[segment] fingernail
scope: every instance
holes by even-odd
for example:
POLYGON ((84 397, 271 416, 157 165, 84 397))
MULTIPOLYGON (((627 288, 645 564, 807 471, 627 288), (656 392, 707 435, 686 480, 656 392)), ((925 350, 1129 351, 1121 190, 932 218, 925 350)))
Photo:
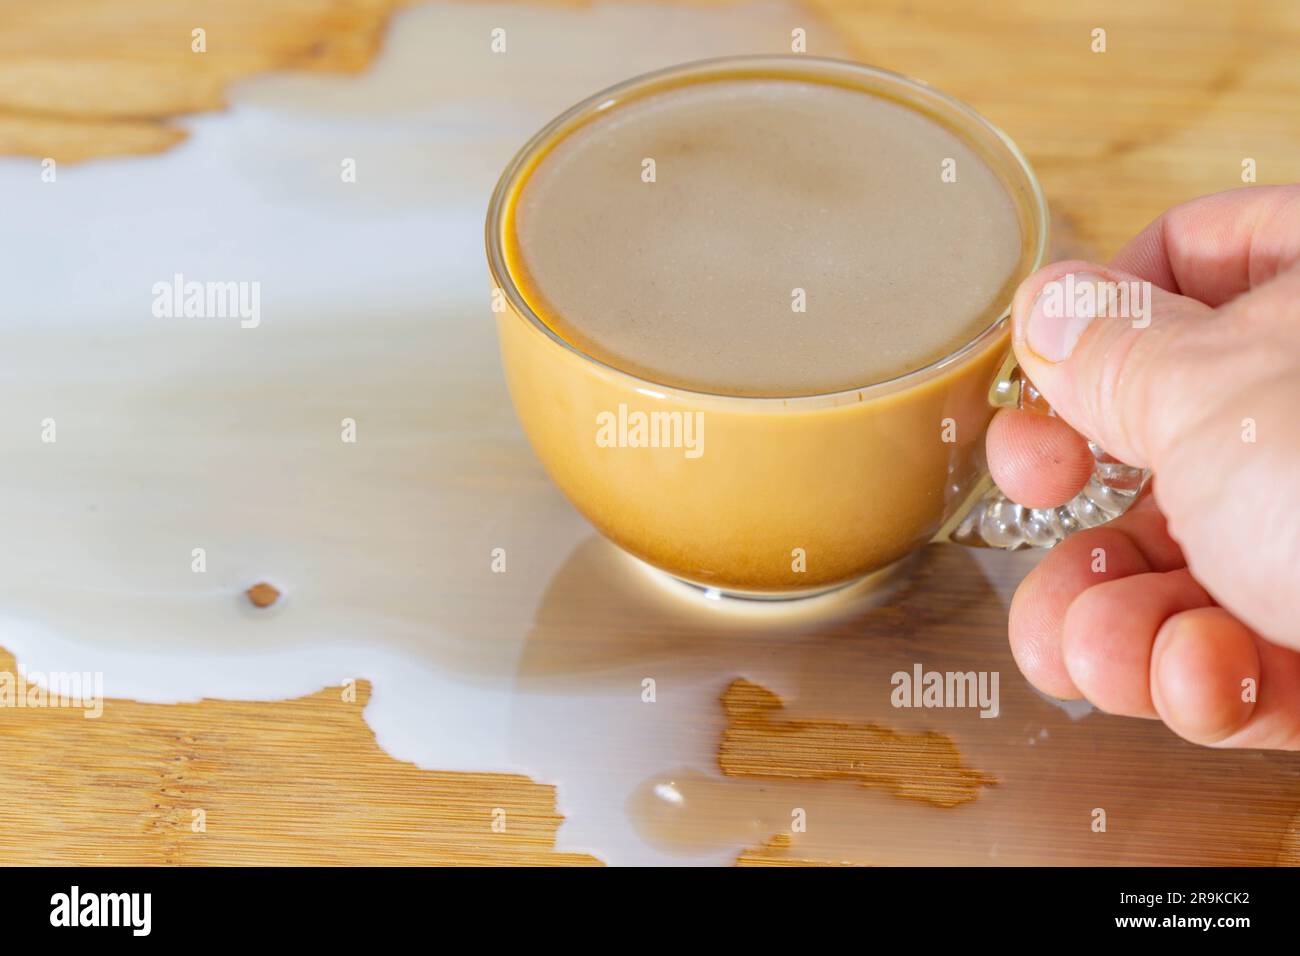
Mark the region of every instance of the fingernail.
POLYGON ((1032 305, 1026 328, 1026 342, 1034 353, 1048 362, 1057 363, 1068 358, 1082 335, 1098 312, 1098 285, 1106 280, 1098 276, 1086 273, 1071 273, 1045 284, 1032 305))

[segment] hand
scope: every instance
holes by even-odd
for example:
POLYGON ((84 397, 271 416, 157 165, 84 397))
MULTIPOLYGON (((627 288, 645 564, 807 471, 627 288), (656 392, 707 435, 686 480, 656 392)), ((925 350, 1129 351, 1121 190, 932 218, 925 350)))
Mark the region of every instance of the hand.
POLYGON ((1103 527, 1077 533, 1050 552, 1018 588, 1010 612, 1010 642, 1017 663, 1034 686, 1057 698, 1085 698, 1109 713, 1160 719, 1183 738, 1213 746, 1300 749, 1300 186, 1248 188, 1202 198, 1166 212, 1127 245, 1107 268, 1075 260, 1047 266, 1021 284, 1014 303, 1014 350, 1025 371, 1061 418, 1004 410, 994 420, 986 440, 993 477, 1011 498, 1034 508, 1064 504, 1084 485, 1093 464, 1081 432, 1127 463, 1151 469, 1154 483, 1125 516, 1103 527), (1070 273, 1114 281, 1150 280, 1152 313, 1144 319, 1082 316, 1053 319, 1035 300, 1070 273))

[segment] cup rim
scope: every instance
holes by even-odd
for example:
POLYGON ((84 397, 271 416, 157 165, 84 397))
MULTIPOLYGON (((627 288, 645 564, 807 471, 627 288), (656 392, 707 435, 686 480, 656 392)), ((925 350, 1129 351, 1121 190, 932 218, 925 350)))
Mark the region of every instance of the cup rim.
POLYGON ((1032 207, 1029 213, 1037 236, 1028 274, 1040 269, 1046 258, 1049 224, 1047 203, 1037 176, 1017 144, 1003 131, 968 104, 916 78, 845 59, 794 54, 745 54, 689 61, 637 75, 592 94, 550 120, 516 152, 501 175, 490 198, 485 225, 485 241, 490 276, 517 316, 573 355, 626 382, 643 394, 660 399, 675 396, 694 402, 705 400, 733 405, 749 403, 800 407, 833 405, 862 401, 908 388, 934 378, 984 348, 1004 332, 1011 316, 1011 303, 973 338, 925 366, 879 381, 832 391, 791 396, 737 395, 658 382, 605 361, 581 349, 557 334, 528 304, 508 266, 504 246, 505 215, 519 176, 528 169, 535 154, 558 138, 561 131, 616 105, 626 93, 680 77, 771 65, 776 70, 789 72, 804 64, 896 85, 921 95, 967 119, 1007 150, 1028 189, 1032 207))

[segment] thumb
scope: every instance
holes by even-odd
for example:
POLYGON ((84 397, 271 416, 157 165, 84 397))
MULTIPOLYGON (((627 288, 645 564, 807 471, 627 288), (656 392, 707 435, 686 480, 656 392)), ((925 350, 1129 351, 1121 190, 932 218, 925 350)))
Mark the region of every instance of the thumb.
POLYGON ((1078 260, 1051 264, 1023 281, 1013 304, 1014 348, 1021 367, 1060 417, 1121 461, 1149 469, 1196 419, 1207 397, 1207 374, 1216 352, 1207 348, 1205 330, 1212 322, 1213 310, 1199 301, 1171 293, 1133 275, 1078 260))
POLYGON ((1013 306, 1015 352, 1026 373, 1064 420, 1124 462, 1152 470, 1158 476, 1153 494, 1194 578, 1217 602, 1266 639, 1300 650, 1300 623, 1295 608, 1293 578, 1300 559, 1300 513, 1294 506, 1300 469, 1300 344, 1300 266, 1287 268, 1213 310, 1201 302, 1141 284, 1135 276, 1083 262, 1065 262, 1043 269, 1022 283, 1013 306), (1125 283, 1128 305, 1082 290, 1083 285, 1125 283), (1251 438, 1241 430, 1250 422, 1251 438))

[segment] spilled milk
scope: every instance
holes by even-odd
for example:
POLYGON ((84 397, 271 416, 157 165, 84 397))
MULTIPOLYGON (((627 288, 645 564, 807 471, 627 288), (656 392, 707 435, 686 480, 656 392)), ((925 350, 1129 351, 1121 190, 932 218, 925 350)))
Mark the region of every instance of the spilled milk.
POLYGON ((374 683, 366 718, 389 754, 434 769, 521 772, 558 787, 561 850, 589 852, 611 863, 724 862, 776 838, 795 858, 872 863, 1231 862, 1273 853, 1296 807, 1296 762, 1261 755, 1205 754, 1148 723, 1105 719, 1047 702, 1020 681, 1004 644, 1007 599, 1035 557, 931 547, 887 584, 784 607, 711 602, 657 577, 596 536, 548 482, 517 429, 499 369, 481 241, 483 211, 496 174, 533 129, 592 90, 645 69, 712 54, 782 50, 808 15, 780 3, 721 10, 601 6, 583 10, 451 4, 417 8, 396 17, 384 53, 364 76, 267 76, 234 87, 228 113, 189 119, 190 140, 165 155, 61 168, 56 183, 42 183, 35 160, 0 160, 6 313, 0 372, 0 641, 28 671, 102 671, 107 695, 152 701, 287 698, 355 677, 374 683), (892 707, 890 676, 918 664, 944 671, 999 671, 1000 713, 892 707), (260 321, 155 316, 153 287, 176 278, 257 284, 260 321), (1217 811, 1231 842, 1207 836, 1188 802, 1217 811), (251 607, 243 592, 263 580, 281 592, 269 608, 251 607), (495 26, 509 30, 509 54, 492 54, 487 39, 495 26), (1107 807, 1112 826, 1101 836, 1088 826, 1093 808, 1107 807), (342 182, 341 163, 355 160, 356 183, 342 182))

